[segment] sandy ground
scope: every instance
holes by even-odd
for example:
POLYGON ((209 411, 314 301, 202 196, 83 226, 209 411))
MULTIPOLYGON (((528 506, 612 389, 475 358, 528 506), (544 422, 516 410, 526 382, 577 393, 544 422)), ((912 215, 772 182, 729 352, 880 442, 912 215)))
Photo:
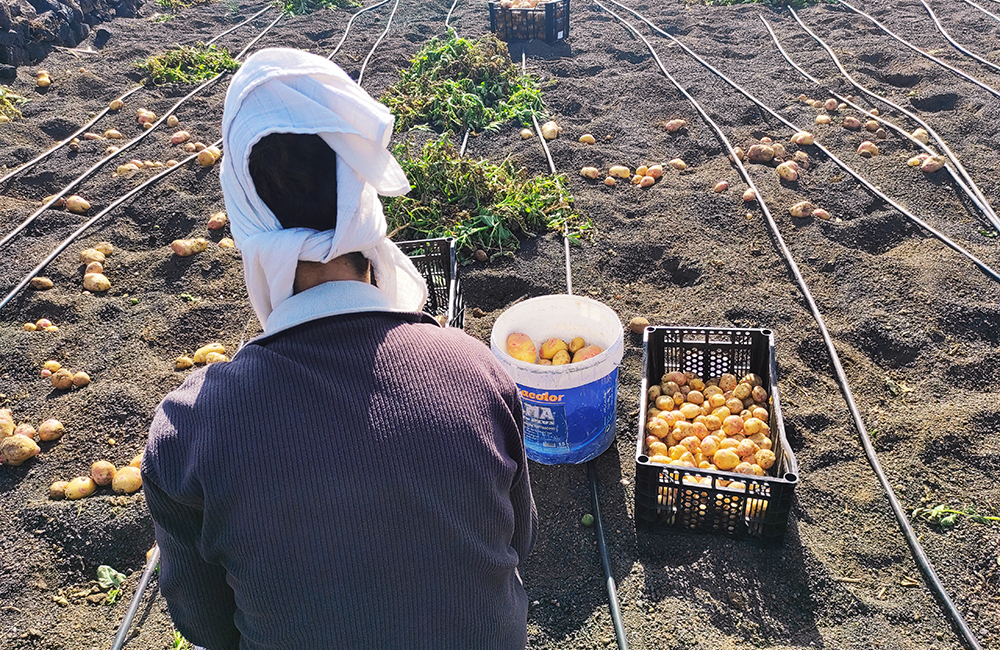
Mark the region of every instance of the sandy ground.
MULTIPOLYGON (((565 131, 550 147, 558 170, 567 174, 577 209, 594 221, 594 237, 571 250, 574 291, 611 305, 623 322, 642 315, 655 325, 766 328, 774 333, 785 429, 801 472, 784 545, 776 550, 722 537, 637 534, 633 519, 642 353, 642 338, 626 332, 615 443, 597 460, 602 512, 630 648, 863 648, 952 650, 963 644, 920 574, 859 443, 820 333, 759 209, 740 200, 745 187, 719 139, 663 75, 644 44, 593 2, 576 2, 567 42, 526 47, 528 69, 542 80, 547 107, 565 131), (648 189, 592 183, 578 176, 579 167, 662 162, 679 157, 688 164, 648 189), (689 127, 670 134, 656 124, 678 117, 689 127), (576 141, 586 131, 598 137, 593 147, 576 141)), ((215 245, 227 232, 206 230, 207 216, 224 207, 216 169, 183 168, 100 220, 44 270, 56 286, 45 292, 25 291, 0 312, 0 405, 35 426, 50 416, 65 422, 68 434, 21 467, 0 468, 0 647, 94 650, 109 647, 141 572, 154 533, 141 495, 115 498, 109 491, 76 503, 47 500, 48 484, 84 473, 100 457, 123 465, 142 449, 156 403, 186 375, 173 369, 173 358, 216 339, 233 349, 259 331, 242 284, 238 252, 215 245), (104 295, 83 294, 78 250, 103 240, 115 245, 106 267, 113 288, 104 295), (102 563, 129 575, 117 604, 90 603, 84 594, 102 563), (38 373, 46 358, 89 373, 94 382, 79 391, 57 392, 38 373), (173 238, 205 235, 213 244, 199 256, 176 258, 167 247, 173 238), (60 332, 23 332, 23 322, 52 318, 60 332)), ((883 467, 905 511, 938 505, 999 515, 1000 327, 997 283, 861 186, 814 147, 803 146, 810 164, 796 183, 781 182, 767 165, 750 169, 826 322, 883 467), (792 220, 787 208, 804 199, 829 210, 834 220, 792 220)), ((878 143, 883 155, 867 160, 854 153, 864 134, 840 128, 841 111, 830 126, 813 124, 818 111, 796 98, 829 96, 786 65, 757 16, 766 16, 795 60, 837 93, 858 95, 786 11, 753 6, 710 7, 671 2, 631 4, 797 125, 813 130, 819 140, 878 187, 990 266, 1000 262, 990 227, 943 173, 927 176, 905 164, 913 149, 894 134, 878 143)), ((0 126, 0 162, 12 170, 68 135, 139 80, 132 63, 176 43, 204 41, 264 6, 216 2, 163 21, 149 2, 139 18, 108 23, 113 36, 96 55, 57 51, 43 63, 55 81, 45 92, 34 87, 34 67, 22 67, 11 88, 32 98, 21 121, 0 126)), ((848 11, 827 4, 799 12, 864 84, 917 112, 947 140, 992 205, 1000 205, 1000 101, 912 52, 848 11)), ((528 621, 531 649, 606 648, 616 646, 593 530, 578 523, 591 509, 586 468, 531 464, 531 477, 540 516, 539 540, 522 571, 532 604, 528 621)), ((961 519, 950 529, 912 519, 929 559, 983 647, 999 647, 1000 527, 961 519)), ((566 291, 561 239, 551 233, 526 239, 518 256, 462 267, 467 332, 486 342, 496 316, 518 299, 566 291)), ((792 131, 767 117, 664 39, 641 27, 670 73, 705 106, 733 143, 746 149, 763 136, 786 143, 792 131)), ((0 187, 0 228, 7 234, 54 192, 98 161, 107 143, 86 141, 78 154, 63 150, 0 187)), ((377 97, 427 39, 442 33, 449 3, 404 4, 365 73, 363 86, 377 97)), ((889 28, 998 89, 1000 75, 960 55, 938 34, 919 1, 865 3, 889 28)), ((5 248, 0 283, 4 294, 84 220, 69 213, 49 209, 5 248)), ((330 11, 280 21, 255 47, 290 46, 326 54, 339 43, 350 14, 330 11)), ((988 59, 1000 62, 1000 24, 959 0, 940 0, 932 5, 955 38, 988 59)), ((512 160, 534 174, 548 171, 537 139, 522 141, 512 124, 470 140, 469 155, 512 160)), ((136 107, 165 113, 189 88, 163 87, 139 91, 93 128, 137 136, 136 107)), ((207 143, 219 138, 225 79, 176 110, 183 127, 207 143)), ((173 629, 153 580, 126 648, 169 648, 173 629)), ((385 26, 389 5, 360 17, 335 60, 354 76, 385 26)), ((106 166, 78 188, 98 211, 150 174, 116 180, 106 166)), ((459 3, 451 21, 462 36, 477 37, 487 29, 487 11, 480 3, 459 3)), ((135 148, 137 159, 177 158, 160 128, 135 148)), ((219 41, 236 52, 252 38, 246 27, 219 41)), ((915 126, 880 104, 882 113, 912 131, 915 126)))

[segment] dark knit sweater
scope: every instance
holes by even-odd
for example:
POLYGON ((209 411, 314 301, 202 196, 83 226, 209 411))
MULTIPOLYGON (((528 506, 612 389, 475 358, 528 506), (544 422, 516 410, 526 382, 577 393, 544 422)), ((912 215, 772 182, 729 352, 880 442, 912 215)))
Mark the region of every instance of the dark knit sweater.
POLYGON ((163 401, 154 419, 141 473, 161 552, 160 586, 177 629, 190 641, 213 650, 324 650, 362 648, 407 649, 523 649, 526 644, 527 598, 515 569, 533 546, 537 519, 530 491, 516 387, 485 346, 457 330, 441 328, 413 314, 363 313, 317 319, 245 346, 230 363, 216 363, 193 374, 163 401))

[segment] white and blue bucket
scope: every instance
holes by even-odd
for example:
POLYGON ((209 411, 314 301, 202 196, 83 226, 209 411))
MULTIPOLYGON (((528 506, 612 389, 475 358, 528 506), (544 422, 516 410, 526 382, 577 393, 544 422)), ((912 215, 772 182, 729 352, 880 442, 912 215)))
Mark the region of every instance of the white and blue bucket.
POLYGON ((519 388, 524 420, 526 453, 530 459, 543 464, 576 464, 591 460, 607 449, 615 438, 618 373, 624 350, 623 327, 616 313, 603 303, 582 296, 566 295, 549 295, 526 300, 505 311, 495 322, 491 335, 491 350, 519 388), (567 341, 581 336, 588 345, 599 345, 604 352, 584 361, 560 366, 537 365, 515 359, 507 353, 506 342, 509 335, 516 332, 526 334, 538 347, 549 338, 556 337, 567 341))

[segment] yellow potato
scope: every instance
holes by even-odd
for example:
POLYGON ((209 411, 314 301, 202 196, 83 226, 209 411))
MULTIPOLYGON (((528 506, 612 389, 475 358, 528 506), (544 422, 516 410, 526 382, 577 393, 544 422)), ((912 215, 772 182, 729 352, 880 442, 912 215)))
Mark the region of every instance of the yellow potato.
POLYGON ((8 408, 0 409, 0 439, 8 437, 13 433, 15 426, 12 415, 12 410, 8 408))
POLYGON ((130 494, 139 490, 142 485, 142 481, 140 469, 131 465, 121 468, 115 475, 111 485, 114 492, 130 494))
POLYGON ((97 485, 102 486, 110 485, 116 474, 116 469, 114 465, 108 461, 104 460, 93 462, 91 469, 91 477, 97 485))
POLYGON ((553 337, 546 340, 542 345, 539 351, 539 356, 544 359, 553 359, 556 353, 562 351, 568 351, 569 347, 567 343, 561 339, 553 337))
POLYGON ((67 499, 74 500, 86 497, 94 493, 97 489, 97 485, 91 477, 88 476, 84 477, 77 477, 71 480, 66 487, 64 492, 67 499))
POLYGON ((39 426, 38 433, 40 440, 45 441, 52 441, 60 439, 65 434, 65 428, 63 424, 57 420, 53 419, 48 419, 39 426))
MULTIPOLYGON (((520 333, 513 333, 508 336, 506 343, 508 354, 514 358, 527 363, 535 363, 536 357, 536 350, 534 344, 526 334, 520 333)), ((198 363, 198 354, 196 351, 195 362, 198 363)))
POLYGON ((714 464, 721 470, 728 471, 738 466, 740 462, 739 456, 731 449, 725 448, 721 448, 714 454, 714 464))
MULTIPOLYGON (((206 345, 198 349, 193 356, 193 362, 197 364, 204 364, 209 353, 213 353, 225 354, 225 347, 220 343, 215 342, 206 345)), ((535 360, 532 356, 532 362, 535 360)))
POLYGON ((60 500, 66 497, 65 491, 69 484, 65 481, 56 481, 51 484, 49 490, 49 498, 53 500, 60 500))

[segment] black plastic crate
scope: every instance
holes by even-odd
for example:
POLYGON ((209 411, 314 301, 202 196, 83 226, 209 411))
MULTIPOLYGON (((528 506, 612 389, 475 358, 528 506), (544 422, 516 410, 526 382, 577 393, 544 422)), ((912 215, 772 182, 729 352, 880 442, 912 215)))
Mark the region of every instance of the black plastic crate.
POLYGON ((655 532, 708 533, 755 540, 764 545, 777 545, 783 541, 798 475, 797 463, 785 435, 776 380, 773 336, 770 330, 678 327, 648 327, 644 335, 644 361, 636 460, 635 517, 637 529, 655 532), (727 373, 741 377, 751 372, 759 375, 770 396, 768 425, 776 459, 767 476, 749 476, 732 472, 652 463, 645 453, 645 430, 649 387, 660 382, 664 373, 674 371, 691 372, 705 379, 727 373), (722 486, 719 481, 738 481, 746 484, 744 489, 722 486), (712 484, 694 483, 693 477, 709 478, 712 484))
POLYGON ((457 262, 454 239, 450 238, 431 239, 396 242, 399 247, 411 260, 426 280, 428 287, 428 298, 423 310, 439 319, 445 325, 462 329, 464 325, 464 302, 457 274, 457 262))
POLYGON ((567 39, 569 32, 570 0, 551 0, 537 5, 533 8, 507 8, 497 1, 488 1, 490 29, 499 39, 507 42, 526 41, 534 39, 543 40, 550 44, 567 39))

